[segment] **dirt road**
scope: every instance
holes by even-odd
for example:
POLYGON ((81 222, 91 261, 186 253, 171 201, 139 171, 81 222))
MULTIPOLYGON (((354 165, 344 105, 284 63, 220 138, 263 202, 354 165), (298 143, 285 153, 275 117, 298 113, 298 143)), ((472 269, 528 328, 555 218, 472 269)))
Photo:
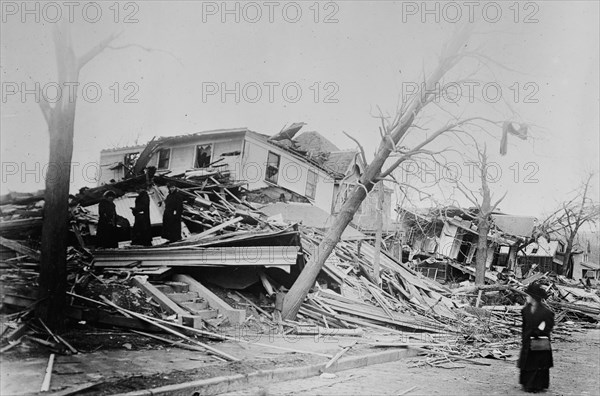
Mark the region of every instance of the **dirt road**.
MULTIPOLYGON (((415 367, 414 358, 337 373, 337 378, 327 379, 316 377, 263 386, 227 394, 231 396, 268 395, 458 395, 516 395, 523 394, 518 383, 518 370, 514 361, 486 360, 492 365, 488 366, 473 365, 468 363, 460 364, 461 368, 446 369, 427 366, 415 367)), ((551 371, 551 385, 546 395, 600 395, 600 330, 596 329, 581 333, 575 333, 570 341, 556 341, 553 346, 554 352, 555 366, 551 371)))

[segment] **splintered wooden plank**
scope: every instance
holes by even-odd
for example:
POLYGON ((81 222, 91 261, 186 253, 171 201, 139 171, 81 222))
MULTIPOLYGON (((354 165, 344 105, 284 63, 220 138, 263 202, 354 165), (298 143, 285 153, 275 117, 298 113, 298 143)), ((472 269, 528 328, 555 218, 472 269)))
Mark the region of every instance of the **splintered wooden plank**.
POLYGON ((214 227, 199 234, 193 235, 186 239, 186 242, 194 241, 198 241, 206 237, 207 236, 212 234, 227 227, 237 223, 242 220, 243 220, 243 217, 237 217, 235 218, 230 220, 222 223, 214 227))
POLYGON ((39 261, 41 254, 39 251, 32 249, 16 241, 4 238, 5 237, 0 237, 0 245, 4 246, 8 248, 24 255, 28 256, 34 260, 39 261))

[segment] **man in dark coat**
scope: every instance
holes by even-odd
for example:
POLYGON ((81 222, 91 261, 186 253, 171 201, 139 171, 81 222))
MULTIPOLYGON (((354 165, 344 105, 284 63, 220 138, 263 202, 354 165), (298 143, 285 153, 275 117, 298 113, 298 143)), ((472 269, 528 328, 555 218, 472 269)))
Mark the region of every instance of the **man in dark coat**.
POLYGON ((103 198, 100 202, 98 208, 99 216, 97 232, 97 247, 106 248, 118 248, 117 227, 117 218, 116 207, 113 201, 117 195, 113 191, 109 190, 103 194, 103 198))
POLYGON ((146 190, 141 190, 138 195, 135 201, 135 207, 131 208, 134 216, 135 220, 132 232, 132 244, 135 245, 152 246, 152 237, 150 215, 150 199, 146 190))
POLYGON ((518 366, 520 369, 520 376, 519 381, 525 391, 530 392, 537 392, 549 388, 549 370, 553 365, 553 360, 552 351, 550 345, 550 334, 554 326, 554 313, 547 308, 542 303, 542 299, 546 298, 546 293, 542 287, 535 283, 531 283, 526 290, 527 296, 527 303, 521 312, 523 321, 522 326, 522 342, 518 366), (541 340, 546 342, 548 347, 536 348, 532 347, 532 343, 537 343, 541 340))
POLYGON ((183 210, 183 199, 172 184, 168 184, 169 193, 164 202, 165 204, 163 216, 162 237, 172 242, 177 241, 181 239, 181 218, 183 210))

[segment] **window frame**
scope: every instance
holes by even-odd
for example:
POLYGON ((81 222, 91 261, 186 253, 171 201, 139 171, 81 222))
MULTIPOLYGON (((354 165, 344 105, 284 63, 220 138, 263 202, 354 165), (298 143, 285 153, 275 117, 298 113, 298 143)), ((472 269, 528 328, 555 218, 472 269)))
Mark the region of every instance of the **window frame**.
POLYGON ((269 150, 268 152, 265 170, 265 181, 278 185, 278 176, 280 172, 281 162, 281 155, 269 150), (276 165, 277 172, 273 174, 275 175, 269 176, 269 167, 271 162, 269 160, 271 156, 272 155, 276 157, 277 157, 277 167, 276 165), (276 177, 272 181, 273 176, 276 177))
POLYGON ((195 165, 197 165, 198 155, 198 147, 201 146, 209 146, 210 148, 210 159, 209 164, 213 162, 214 147, 214 143, 206 143, 204 144, 196 144, 194 147, 194 156, 192 166, 195 169, 203 169, 205 168, 200 168, 195 165))
POLYGON ((139 158, 141 153, 139 151, 135 152, 129 152, 124 154, 123 156, 123 160, 124 170, 123 175, 124 177, 129 176, 133 170, 133 168, 135 164, 139 158), (131 161, 133 157, 134 161, 131 161))
POLYGON ((313 200, 315 199, 317 190, 318 183, 318 179, 319 175, 316 171, 312 169, 308 169, 307 175, 307 179, 305 189, 305 196, 313 200), (309 186, 313 186, 312 193, 312 195, 309 194, 309 186), (314 175, 314 179, 313 183, 310 183, 311 177, 311 175, 314 175))
POLYGON ((170 162, 172 153, 172 149, 170 148, 164 148, 158 150, 157 163, 157 170, 166 170, 170 169, 170 162), (162 167, 160 166, 161 158, 161 152, 163 152, 167 151, 168 149, 168 156, 167 161, 168 159, 167 165, 166 167, 162 167))

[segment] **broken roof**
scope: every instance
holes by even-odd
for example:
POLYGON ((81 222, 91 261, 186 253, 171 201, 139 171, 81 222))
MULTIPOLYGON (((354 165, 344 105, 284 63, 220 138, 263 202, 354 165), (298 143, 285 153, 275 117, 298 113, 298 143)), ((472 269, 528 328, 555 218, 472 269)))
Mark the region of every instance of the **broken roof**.
POLYGON ((492 216, 495 225, 504 233, 516 236, 525 237, 532 235, 535 224, 536 218, 529 216, 518 216, 494 214, 492 216))
POLYGON ((346 174, 350 166, 356 161, 357 151, 334 151, 329 153, 326 161, 322 164, 323 168, 327 169, 333 172, 344 175, 346 174))
POLYGON ((294 138, 293 140, 296 144, 297 148, 302 151, 306 151, 308 153, 328 153, 337 151, 341 151, 338 147, 322 135, 315 131, 307 131, 294 138))

